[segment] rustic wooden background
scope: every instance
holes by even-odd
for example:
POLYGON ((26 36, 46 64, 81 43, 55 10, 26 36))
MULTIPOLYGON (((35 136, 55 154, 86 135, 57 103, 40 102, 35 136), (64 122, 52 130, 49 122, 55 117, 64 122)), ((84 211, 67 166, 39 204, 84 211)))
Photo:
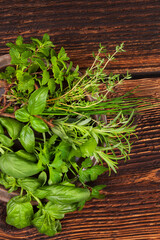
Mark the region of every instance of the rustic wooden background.
MULTIPOLYGON (((117 61, 109 65, 107 71, 111 71, 124 73, 127 69, 132 74, 133 78, 124 84, 119 91, 126 91, 136 86, 140 85, 137 96, 152 96, 160 99, 160 0, 89 0, 65 1, 59 0, 52 1, 50 0, 14 0, 10 1, 6 0, 0 0, 0 55, 8 53, 7 42, 14 41, 18 35, 22 35, 27 42, 32 37, 40 37, 47 32, 58 49, 62 46, 66 49, 72 61, 79 65, 82 71, 90 65, 92 60, 91 56, 92 51, 97 51, 99 43, 107 46, 109 51, 113 52, 116 45, 122 42, 126 43, 125 44, 126 53, 121 54, 117 57, 117 61)), ((103 239, 114 240, 143 240, 160 239, 160 107, 153 107, 153 109, 143 112, 141 116, 136 119, 138 125, 137 130, 138 140, 134 139, 130 161, 125 163, 121 162, 117 175, 113 174, 110 178, 105 174, 97 180, 97 184, 106 184, 108 188, 104 191, 106 198, 102 200, 93 200, 87 203, 84 209, 80 212, 68 214, 62 222, 63 229, 61 233, 52 238, 39 234, 34 228, 30 227, 23 230, 19 230, 5 224, 5 204, 0 201, 0 240, 7 240, 17 239, 32 240, 53 239, 60 240, 99 240, 103 239)))

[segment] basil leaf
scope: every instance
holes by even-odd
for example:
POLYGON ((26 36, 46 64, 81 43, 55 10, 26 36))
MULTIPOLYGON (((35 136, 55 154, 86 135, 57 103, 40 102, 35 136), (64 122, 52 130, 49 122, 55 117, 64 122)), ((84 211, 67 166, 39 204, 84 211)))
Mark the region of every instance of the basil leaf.
POLYGON ((46 87, 42 87, 34 91, 31 95, 29 99, 28 106, 28 110, 31 115, 37 115, 41 114, 44 110, 46 106, 46 101, 48 94, 48 88, 46 87))
POLYGON ((20 186, 24 189, 28 191, 33 192, 38 188, 41 186, 41 182, 35 178, 27 177, 29 178, 22 179, 18 179, 17 181, 20 186))
POLYGON ((6 117, 0 117, 0 122, 2 125, 3 126, 7 129, 8 133, 13 140, 17 139, 19 137, 21 129, 22 129, 23 126, 24 125, 15 119, 13 119, 6 117))
POLYGON ((30 122, 33 129, 38 132, 43 133, 49 131, 49 129, 47 125, 42 119, 35 117, 31 116, 30 118, 30 122))
POLYGON ((40 233, 45 234, 49 236, 53 236, 57 233, 61 231, 61 225, 59 221, 60 220, 54 220, 56 219, 52 217, 52 216, 48 214, 44 211, 39 210, 34 216, 34 220, 33 218, 32 223, 37 229, 40 233))
POLYGON ((57 219, 61 219, 64 218, 64 214, 67 213, 71 212, 76 211, 77 207, 77 204, 53 204, 52 202, 48 202, 45 206, 44 208, 46 212, 50 214, 53 217, 57 219))
POLYGON ((50 201, 54 203, 62 203, 69 204, 79 202, 85 200, 87 200, 90 196, 90 191, 87 189, 61 185, 60 184, 58 185, 44 186, 36 190, 35 195, 36 196, 41 199, 46 198, 50 201))
POLYGON ((31 221, 33 217, 33 208, 31 204, 27 199, 28 198, 24 197, 16 196, 17 197, 13 197, 7 204, 7 213, 6 222, 11 225, 19 229, 21 229, 23 228, 31 225, 31 221))
POLYGON ((23 127, 21 132, 20 135, 20 141, 22 145, 27 152, 32 153, 34 151, 35 145, 35 138, 33 130, 28 126, 27 125, 23 127))
POLYGON ((23 178, 31 176, 36 174, 43 170, 43 168, 38 167, 38 165, 34 163, 25 160, 25 159, 18 156, 14 153, 4 153, 0 158, 0 167, 1 171, 9 175, 10 176, 17 178, 23 178))
POLYGON ((18 121, 23 122, 28 122, 29 120, 30 115, 27 110, 26 108, 22 108, 18 109, 15 113, 15 116, 18 121))
POLYGON ((25 160, 33 162, 37 162, 37 160, 36 156, 32 153, 32 154, 27 152, 24 150, 20 150, 14 153, 19 156, 20 156, 20 157, 25 159, 25 160))
POLYGON ((0 143, 5 146, 8 147, 9 147, 13 146, 14 142, 9 138, 5 135, 1 134, 0 135, 0 143))

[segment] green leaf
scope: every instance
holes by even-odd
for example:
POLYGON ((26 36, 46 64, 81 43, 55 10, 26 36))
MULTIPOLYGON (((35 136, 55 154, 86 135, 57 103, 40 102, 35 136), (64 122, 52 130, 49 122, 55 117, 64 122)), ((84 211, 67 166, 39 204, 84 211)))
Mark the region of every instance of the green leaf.
POLYGON ((46 181, 47 183, 47 175, 45 171, 44 171, 40 173, 38 177, 39 183, 40 181, 42 186, 45 185, 46 181))
POLYGON ((81 167, 82 165, 82 168, 87 168, 92 166, 93 164, 92 160, 90 158, 86 158, 82 163, 81 167))
POLYGON ((53 204, 52 202, 48 202, 45 206, 44 208, 46 212, 54 218, 59 219, 60 219, 64 218, 64 214, 67 213, 69 213, 75 211, 77 208, 77 204, 53 204))
POLYGON ((62 178, 62 173, 58 171, 57 170, 52 168, 53 167, 49 167, 49 179, 48 184, 50 185, 60 183, 62 178))
POLYGON ((106 185, 98 185, 92 188, 91 198, 103 199, 105 196, 105 195, 100 193, 99 191, 106 187, 106 185))
POLYGON ((49 78, 48 85, 49 90, 52 95, 55 91, 56 87, 55 79, 53 78, 49 78))
POLYGON ((14 140, 18 138, 20 134, 21 130, 23 126, 24 125, 15 119, 13 119, 6 117, 0 117, 0 122, 2 125, 2 126, 6 128, 10 137, 14 140))
POLYGON ((18 178, 17 182, 21 188, 25 189, 27 191, 33 192, 38 188, 41 186, 41 182, 36 178, 28 177, 29 178, 19 179, 18 178))
POLYGON ((28 57, 29 59, 32 55, 32 52, 30 51, 24 51, 21 55, 22 60, 23 59, 27 59, 28 61, 28 57))
POLYGON ((25 178, 36 174, 43 170, 43 168, 38 167, 38 165, 37 164, 30 161, 28 161, 23 158, 22 158, 14 153, 4 153, 0 158, 0 167, 1 171, 13 177, 18 178, 25 178))
POLYGON ((27 125, 23 127, 21 132, 20 135, 20 141, 25 150, 30 153, 34 152, 35 144, 35 138, 33 130, 27 125))
POLYGON ((31 37, 30 40, 31 38, 32 42, 36 43, 36 45, 41 46, 42 44, 41 40, 40 40, 37 38, 31 37))
POLYGON ((50 76, 49 72, 45 69, 43 72, 42 77, 42 85, 44 85, 48 83, 49 82, 50 76))
POLYGON ((43 36, 42 41, 43 43, 50 40, 50 37, 46 32, 43 36))
POLYGON ((7 204, 7 213, 6 222, 11 225, 19 229, 21 229, 23 228, 31 225, 31 221, 33 217, 33 208, 31 204, 26 197, 25 197, 15 196, 17 197, 13 197, 7 204))
POLYGON ((82 157, 88 157, 92 156, 97 146, 97 143, 95 139, 93 138, 90 139, 85 142, 85 143, 80 146, 81 154, 82 152, 82 157))
POLYGON ((11 48, 9 52, 9 53, 11 57, 11 64, 17 65, 20 64, 21 60, 20 62, 20 54, 16 48, 11 48))
POLYGON ((47 125, 42 119, 35 117, 31 116, 30 118, 30 122, 33 129, 38 132, 43 133, 49 131, 49 129, 47 125))
POLYGON ((22 36, 18 36, 16 40, 16 45, 20 46, 21 45, 23 44, 23 37, 22 36))
POLYGON ((49 164, 50 159, 50 155, 48 147, 48 143, 46 141, 43 148, 44 149, 40 148, 40 153, 38 155, 40 162, 42 162, 44 165, 49 164))
POLYGON ((36 156, 32 153, 26 152, 25 150, 21 149, 22 150, 18 150, 18 151, 14 153, 19 156, 20 156, 20 157, 25 159, 25 160, 33 162, 37 162, 37 160, 36 156))
POLYGON ((51 237, 55 235, 57 233, 61 231, 61 225, 59 221, 60 220, 55 220, 55 218, 54 218, 50 215, 43 211, 39 210, 34 216, 34 220, 33 218, 32 223, 37 229, 40 233, 45 234, 51 237))
POLYGON ((37 63, 42 71, 45 70, 46 67, 44 61, 38 58, 35 58, 33 59, 34 63, 37 63))
POLYGON ((28 106, 28 110, 31 115, 36 115, 41 114, 44 110, 46 106, 46 100, 48 96, 48 88, 46 87, 42 87, 34 91, 31 95, 29 99, 28 106))
POLYGON ((87 169, 80 169, 79 172, 79 180, 83 183, 91 181, 95 181, 98 177, 100 175, 106 171, 107 171, 107 168, 103 167, 105 166, 96 165, 92 167, 87 169))
POLYGON ((15 116, 18 121, 23 122, 28 122, 30 118, 30 115, 25 107, 24 107, 22 108, 21 108, 16 111, 15 112, 15 116))
POLYGON ((28 91, 30 94, 34 89, 34 82, 35 84, 34 80, 30 74, 26 72, 22 72, 21 70, 17 70, 16 74, 17 78, 19 81, 18 86, 18 90, 24 92, 28 91))
POLYGON ((86 200, 90 197, 90 191, 87 189, 70 186, 61 185, 56 184, 58 185, 43 186, 36 190, 34 194, 38 197, 38 198, 43 199, 45 198, 54 203, 55 203, 62 204, 60 203, 70 204, 75 203, 86 200))
POLYGON ((14 143, 12 139, 9 138, 5 135, 0 133, 0 143, 4 146, 9 147, 13 146, 14 143))

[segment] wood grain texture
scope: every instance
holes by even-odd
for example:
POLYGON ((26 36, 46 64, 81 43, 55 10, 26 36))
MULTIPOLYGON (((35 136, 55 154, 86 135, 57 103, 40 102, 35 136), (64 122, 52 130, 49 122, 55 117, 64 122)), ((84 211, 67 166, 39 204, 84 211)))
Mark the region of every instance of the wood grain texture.
POLYGON ((119 0, 109 1, 103 0, 99 1, 95 0, 85 1, 66 1, 28 0, 30 1, 18 0, 9 1, 7 0, 0 0, 0 21, 1 23, 0 32, 1 39, 0 43, 1 55, 8 51, 5 45, 8 41, 14 41, 20 33, 27 42, 31 36, 41 37, 46 32, 50 34, 52 39, 58 48, 64 46, 72 59, 77 64, 83 69, 89 66, 92 60, 91 55, 92 51, 96 51, 100 42, 107 47, 112 54, 116 45, 124 41, 125 45, 126 53, 119 55, 117 62, 108 67, 115 71, 123 71, 129 68, 131 72, 147 72, 160 70, 159 58, 160 50, 160 4, 159 0, 119 0))
MULTIPOLYGON (((4 45, 10 41, 15 41, 16 37, 21 34, 28 42, 30 37, 40 37, 46 32, 50 34, 52 39, 59 49, 63 45, 74 63, 79 64, 82 70, 89 66, 92 61, 91 55, 92 51, 96 51, 100 42, 104 45, 107 45, 109 50, 113 52, 115 45, 125 41, 126 53, 120 54, 117 60, 114 64, 109 65, 107 71, 124 72, 128 69, 133 75, 133 79, 125 81, 124 85, 118 86, 117 91, 121 94, 140 85, 134 96, 144 96, 158 98, 160 97, 160 46, 160 4, 159 0, 122 0, 108 1, 102 0, 78 1, 58 0, 60 1, 16 0, 11 1, 5 0, 0 0, 0 56, 8 52, 8 48, 4 45)), ((39 234, 34 228, 30 227, 20 230, 10 226, 5 223, 5 203, 0 202, 0 240, 41 240, 45 239, 66 240, 150 240, 156 240, 160 239, 160 149, 160 107, 153 107, 153 109, 146 111, 141 115, 136 117, 138 139, 132 138, 133 142, 132 151, 130 155, 131 159, 125 163, 120 161, 118 175, 114 174, 110 177, 105 174, 96 181, 96 184, 106 184, 107 188, 104 191, 106 198, 102 200, 93 200, 87 203, 84 209, 80 212, 75 212, 71 214, 66 214, 65 218, 62 222, 63 229, 61 233, 52 238, 39 234)))

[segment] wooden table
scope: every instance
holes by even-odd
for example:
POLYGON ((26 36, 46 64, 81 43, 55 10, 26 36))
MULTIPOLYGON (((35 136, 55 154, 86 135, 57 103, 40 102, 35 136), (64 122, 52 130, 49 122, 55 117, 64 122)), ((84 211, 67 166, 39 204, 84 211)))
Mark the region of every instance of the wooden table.
MULTIPOLYGON (((62 46, 65 48, 72 61, 80 66, 81 71, 90 66, 92 60, 91 56, 93 51, 97 51, 99 43, 108 47, 108 51, 112 52, 117 44, 124 42, 125 44, 126 53, 120 54, 115 62, 109 65, 107 71, 111 71, 125 73, 127 69, 133 75, 132 79, 124 83, 120 90, 125 92, 134 87, 139 85, 140 92, 137 92, 137 96, 150 96, 160 98, 160 0, 120 0, 108 1, 104 0, 76 1, 61 0, 55 1, 45 0, 41 1, 35 0, 18 0, 14 1, 0 0, 0 55, 8 53, 7 42, 14 41, 18 35, 22 35, 27 42, 32 37, 40 37, 47 32, 58 49, 62 46)), ((153 107, 153 109, 144 112, 141 116, 136 119, 138 125, 137 130, 138 140, 134 139, 130 161, 125 163, 121 162, 119 166, 118 175, 114 174, 110 177, 106 174, 101 177, 97 180, 97 184, 106 184, 107 188, 105 190, 106 198, 102 200, 93 200, 87 203, 84 209, 80 212, 68 214, 62 222, 63 232, 51 238, 40 234, 34 228, 30 227, 22 230, 18 230, 10 226, 5 224, 5 205, 2 201, 0 204, 0 240, 17 239, 32 240, 52 239, 61 240, 97 240, 106 239, 110 240, 114 239, 119 240, 142 240, 160 239, 160 107, 153 107)))

